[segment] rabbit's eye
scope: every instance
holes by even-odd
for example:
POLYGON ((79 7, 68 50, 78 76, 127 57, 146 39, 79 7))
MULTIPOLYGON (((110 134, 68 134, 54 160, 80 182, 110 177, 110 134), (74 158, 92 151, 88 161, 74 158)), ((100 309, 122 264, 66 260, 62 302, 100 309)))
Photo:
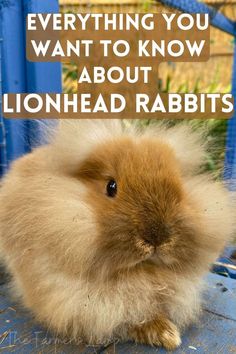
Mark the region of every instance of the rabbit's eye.
POLYGON ((110 180, 107 185, 106 190, 107 192, 107 196, 111 197, 115 197, 115 196, 117 192, 117 184, 115 180, 110 180))

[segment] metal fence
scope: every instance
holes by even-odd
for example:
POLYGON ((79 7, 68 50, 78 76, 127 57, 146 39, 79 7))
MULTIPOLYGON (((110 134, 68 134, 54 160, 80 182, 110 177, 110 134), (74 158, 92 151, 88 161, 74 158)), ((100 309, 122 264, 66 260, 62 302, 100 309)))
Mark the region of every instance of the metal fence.
MULTIPOLYGON (((236 23, 229 19, 212 7, 210 7, 203 3, 196 0, 160 0, 160 2, 167 6, 172 7, 180 11, 190 13, 208 13, 210 18, 211 24, 217 28, 234 36, 234 41, 236 37, 236 23)), ((236 112, 234 115, 228 124, 228 131, 226 149, 225 161, 224 176, 226 180, 231 180, 229 185, 232 190, 236 190, 236 112)), ((234 60, 232 80, 232 92, 234 96, 234 99, 236 99, 236 47, 234 44, 234 60)))

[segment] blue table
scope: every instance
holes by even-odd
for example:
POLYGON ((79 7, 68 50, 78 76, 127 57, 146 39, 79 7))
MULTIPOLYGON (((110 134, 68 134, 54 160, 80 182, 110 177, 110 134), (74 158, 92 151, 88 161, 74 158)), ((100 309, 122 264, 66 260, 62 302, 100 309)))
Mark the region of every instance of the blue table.
MULTIPOLYGON (((63 343, 53 337, 52 335, 35 323, 31 315, 24 309, 13 301, 10 296, 6 284, 0 282, 0 353, 18 353, 22 354, 27 353, 41 354, 50 353, 76 353, 87 354, 91 353, 120 354, 163 353, 167 352, 163 349, 137 345, 130 343, 116 343, 112 344, 106 348, 96 347, 89 347, 84 345, 76 346, 71 343, 63 343)), ((207 289, 204 298, 203 314, 199 323, 188 330, 183 337, 183 342, 181 347, 175 351, 176 354, 193 353, 225 354, 236 353, 236 281, 225 277, 213 274, 209 274, 207 280, 207 289)))

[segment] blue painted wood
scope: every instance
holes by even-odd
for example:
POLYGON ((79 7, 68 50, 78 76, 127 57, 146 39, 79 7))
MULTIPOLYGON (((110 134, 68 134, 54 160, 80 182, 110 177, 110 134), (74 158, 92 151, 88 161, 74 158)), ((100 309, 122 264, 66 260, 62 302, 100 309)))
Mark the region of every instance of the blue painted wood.
MULTIPOLYGON (((27 92, 50 93, 60 93, 62 88, 61 81, 61 67, 59 63, 31 63, 26 60, 26 35, 25 31, 26 17, 27 13, 34 12, 55 13, 59 11, 58 0, 43 1, 35 0, 0 0, 0 17, 1 65, 0 69, 2 81, 1 88, 2 93, 23 93, 27 92)), ((4 173, 11 162, 22 155, 30 151, 34 146, 45 142, 45 125, 51 124, 49 121, 19 120, 6 120, 1 117, 0 120, 0 134, 0 142, 5 144, 1 146, 0 175, 4 173)))
MULTIPOLYGON (((7 153, 6 134, 4 120, 1 113, 2 111, 2 95, 3 91, 2 90, 2 70, 1 66, 3 49, 2 26, 0 25, 0 176, 4 173, 7 167, 7 153)), ((0 12, 0 22, 1 24, 1 10, 0 12)))
MULTIPOLYGON (((51 353, 76 353, 87 354, 91 353, 120 354, 166 353, 164 349, 140 345, 136 345, 133 343, 118 343, 112 344, 105 349, 98 347, 87 347, 81 344, 78 346, 71 344, 64 344, 36 323, 30 314, 20 306, 11 300, 6 284, 0 287, 0 352, 9 353, 42 353, 46 354, 51 353)), ((222 353, 220 354, 236 353, 236 281, 227 278, 209 273, 207 280, 208 284, 204 299, 204 309, 203 314, 198 324, 188 329, 182 338, 183 342, 180 348, 173 353, 177 354, 192 353, 205 354, 222 353)))
POLYGON ((236 280, 236 250, 235 245, 233 246, 227 246, 223 253, 219 258, 212 268, 212 271, 218 274, 226 276, 236 280))
MULTIPOLYGON (((33 62, 29 62, 27 59, 26 64, 26 72, 27 92, 40 93, 62 93, 62 85, 61 81, 62 77, 61 72, 61 63, 33 62)), ((33 147, 37 145, 45 143, 45 132, 46 126, 51 125, 55 125, 56 121, 43 119, 45 120, 28 120, 28 136, 29 146, 33 147)), ((23 0, 24 11, 22 15, 25 21, 28 13, 59 13, 59 5, 58 0, 43 1, 35 0, 27 1, 29 0, 23 0)), ((25 25, 26 27, 26 20, 25 25)))
MULTIPOLYGON (((25 53, 24 38, 22 29, 23 27, 22 6, 21 1, 1 1, 0 6, 1 29, 2 41, 1 65, 2 79, 2 90, 4 94, 9 92, 13 93, 26 92, 25 65, 25 53)), ((24 121, 4 120, 6 134, 7 156, 7 163, 12 161, 25 153, 27 150, 25 142, 25 129, 24 121)))
MULTIPOLYGON (((224 178, 229 181, 229 187, 232 191, 236 191, 236 111, 234 111, 234 113, 233 117, 229 120, 228 125, 228 130, 226 148, 225 164, 224 169, 224 178)), ((236 43, 234 46, 234 60, 232 76, 232 93, 234 97, 235 103, 236 105, 236 43)))

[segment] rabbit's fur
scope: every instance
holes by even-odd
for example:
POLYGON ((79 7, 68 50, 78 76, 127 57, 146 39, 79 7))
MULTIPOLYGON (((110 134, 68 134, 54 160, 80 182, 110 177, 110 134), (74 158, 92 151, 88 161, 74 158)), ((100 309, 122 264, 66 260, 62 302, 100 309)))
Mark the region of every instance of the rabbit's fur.
POLYGON ((118 120, 82 120, 78 121, 63 121, 49 144, 38 149, 14 162, 3 182, 0 200, 0 244, 5 263, 13 278, 14 290, 20 295, 24 305, 32 310, 38 320, 57 333, 68 336, 76 340, 80 338, 91 344, 103 343, 115 338, 135 340, 139 342, 161 345, 171 349, 180 344, 179 331, 197 318, 200 308, 200 296, 203 276, 231 236, 233 228, 233 211, 227 189, 219 182, 215 182, 207 175, 199 173, 199 169, 204 161, 205 149, 200 137, 184 124, 169 128, 152 126, 141 131, 118 120), (106 195, 106 185, 111 178, 117 182, 117 194, 113 199, 106 195))

